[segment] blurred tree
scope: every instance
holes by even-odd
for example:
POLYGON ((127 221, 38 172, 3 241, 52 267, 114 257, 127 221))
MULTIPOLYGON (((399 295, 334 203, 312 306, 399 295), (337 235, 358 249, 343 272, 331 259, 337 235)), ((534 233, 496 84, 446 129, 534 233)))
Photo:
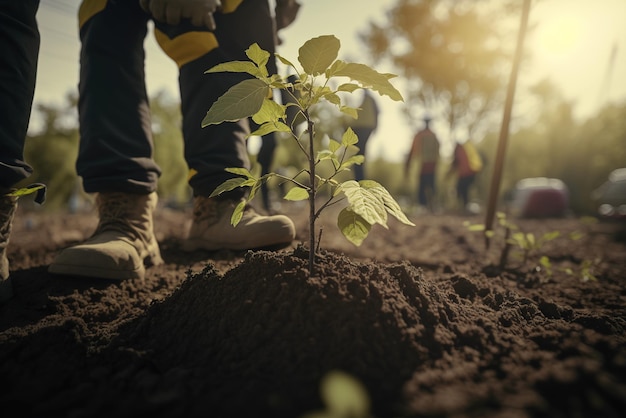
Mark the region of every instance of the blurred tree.
MULTIPOLYGON (((34 169, 33 174, 17 186, 21 187, 34 182, 44 183, 48 186, 46 202, 43 208, 50 209, 64 209, 79 187, 74 165, 78 150, 78 132, 76 120, 76 94, 68 94, 63 105, 38 104, 34 106, 34 111, 41 120, 40 129, 35 133, 31 133, 27 138, 24 151, 25 159, 34 169)), ((29 200, 25 199, 26 205, 29 200)))
MULTIPOLYGON (((575 214, 595 215, 595 204, 591 198, 592 191, 603 183, 612 170, 626 166, 626 149, 624 145, 626 137, 626 103, 608 105, 590 118, 582 122, 575 119, 573 115, 574 103, 566 101, 553 84, 545 79, 530 88, 535 98, 528 107, 533 112, 519 117, 517 128, 510 138, 502 182, 503 197, 509 196, 518 180, 529 177, 548 177, 561 179, 568 187, 570 194, 570 207, 575 214)), ((497 137, 494 133, 487 136, 479 145, 489 158, 493 158, 497 137)))
MULTIPOLYGON (((72 208, 76 197, 86 199, 75 170, 79 139, 76 107, 77 97, 73 94, 68 94, 65 102, 61 106, 49 104, 36 104, 34 108, 38 129, 34 132, 30 132, 25 145, 25 159, 34 169, 33 174, 19 185, 21 187, 34 182, 45 183, 48 187, 46 204, 41 208, 51 210, 72 208)), ((191 193, 187 183, 187 168, 183 155, 183 144, 181 128, 180 102, 171 98, 164 92, 160 92, 150 99, 155 147, 154 158, 163 170, 163 174, 159 180, 159 193, 164 202, 174 205, 185 203, 189 200, 191 193)))
POLYGON ((626 167, 626 101, 621 103, 610 104, 601 109, 596 116, 590 118, 581 124, 576 134, 576 141, 581 144, 578 155, 571 160, 570 164, 575 181, 580 188, 580 192, 573 196, 573 202, 583 213, 596 214, 596 206, 590 197, 593 190, 598 187, 607 180, 609 173, 615 169, 626 167))
POLYGON ((458 130, 473 137, 476 130, 488 121, 489 116, 496 116, 492 111, 500 109, 504 95, 504 89, 513 53, 514 32, 505 26, 506 20, 519 10, 520 5, 510 1, 492 2, 469 0, 400 0, 387 12, 388 24, 380 26, 371 22, 368 30, 360 38, 369 48, 375 63, 389 61, 397 73, 405 78, 406 84, 404 97, 407 104, 409 119, 424 112, 443 116, 449 125, 450 137, 458 130))

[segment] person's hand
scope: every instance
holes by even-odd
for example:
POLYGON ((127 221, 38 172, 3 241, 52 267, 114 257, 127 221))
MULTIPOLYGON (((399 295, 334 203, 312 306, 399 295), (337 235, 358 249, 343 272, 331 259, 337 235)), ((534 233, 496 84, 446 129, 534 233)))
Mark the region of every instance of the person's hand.
POLYGON ((163 22, 173 25, 178 24, 182 18, 189 18, 191 22, 194 26, 204 26, 209 29, 214 30, 216 26, 213 16, 214 12, 222 6, 220 0, 139 0, 141 7, 147 12, 151 14, 154 19, 163 22))
POLYGON ((275 9, 276 27, 277 30, 280 30, 290 25, 295 20, 299 10, 301 6, 297 0, 277 0, 275 9))

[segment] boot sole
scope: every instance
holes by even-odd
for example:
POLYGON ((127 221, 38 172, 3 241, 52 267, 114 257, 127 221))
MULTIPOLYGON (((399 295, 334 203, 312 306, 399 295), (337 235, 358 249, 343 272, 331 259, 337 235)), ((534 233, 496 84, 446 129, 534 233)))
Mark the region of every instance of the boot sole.
POLYGON ((136 270, 115 270, 97 269, 92 266, 82 266, 59 264, 51 264, 48 269, 48 273, 55 275, 62 275, 76 277, 80 277, 111 280, 120 281, 132 279, 138 279, 143 280, 145 277, 145 268, 142 267, 136 270))
POLYGON ((212 251, 229 250, 234 251, 257 250, 276 250, 288 247, 293 242, 293 240, 273 243, 269 243, 258 246, 251 246, 242 244, 234 243, 229 244, 222 242, 214 244, 205 240, 192 239, 184 241, 181 245, 181 249, 185 252, 204 251, 212 251))

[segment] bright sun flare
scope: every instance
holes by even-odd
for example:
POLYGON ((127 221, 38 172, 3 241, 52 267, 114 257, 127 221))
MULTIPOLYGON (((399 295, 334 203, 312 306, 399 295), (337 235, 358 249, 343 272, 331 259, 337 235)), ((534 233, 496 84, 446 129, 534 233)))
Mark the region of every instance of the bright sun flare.
POLYGON ((573 16, 559 16, 552 20, 542 22, 538 29, 537 39, 539 46, 547 52, 553 54, 561 54, 570 51, 580 39, 582 30, 582 25, 581 20, 573 16))

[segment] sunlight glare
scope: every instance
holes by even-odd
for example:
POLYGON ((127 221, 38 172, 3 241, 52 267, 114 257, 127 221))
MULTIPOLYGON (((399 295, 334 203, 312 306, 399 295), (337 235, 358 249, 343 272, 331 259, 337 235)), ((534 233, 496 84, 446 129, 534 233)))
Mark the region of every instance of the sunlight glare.
POLYGON ((538 43, 540 47, 550 54, 563 54, 573 49, 581 37, 582 29, 582 23, 579 18, 572 16, 560 16, 553 20, 544 22, 538 29, 538 43))

